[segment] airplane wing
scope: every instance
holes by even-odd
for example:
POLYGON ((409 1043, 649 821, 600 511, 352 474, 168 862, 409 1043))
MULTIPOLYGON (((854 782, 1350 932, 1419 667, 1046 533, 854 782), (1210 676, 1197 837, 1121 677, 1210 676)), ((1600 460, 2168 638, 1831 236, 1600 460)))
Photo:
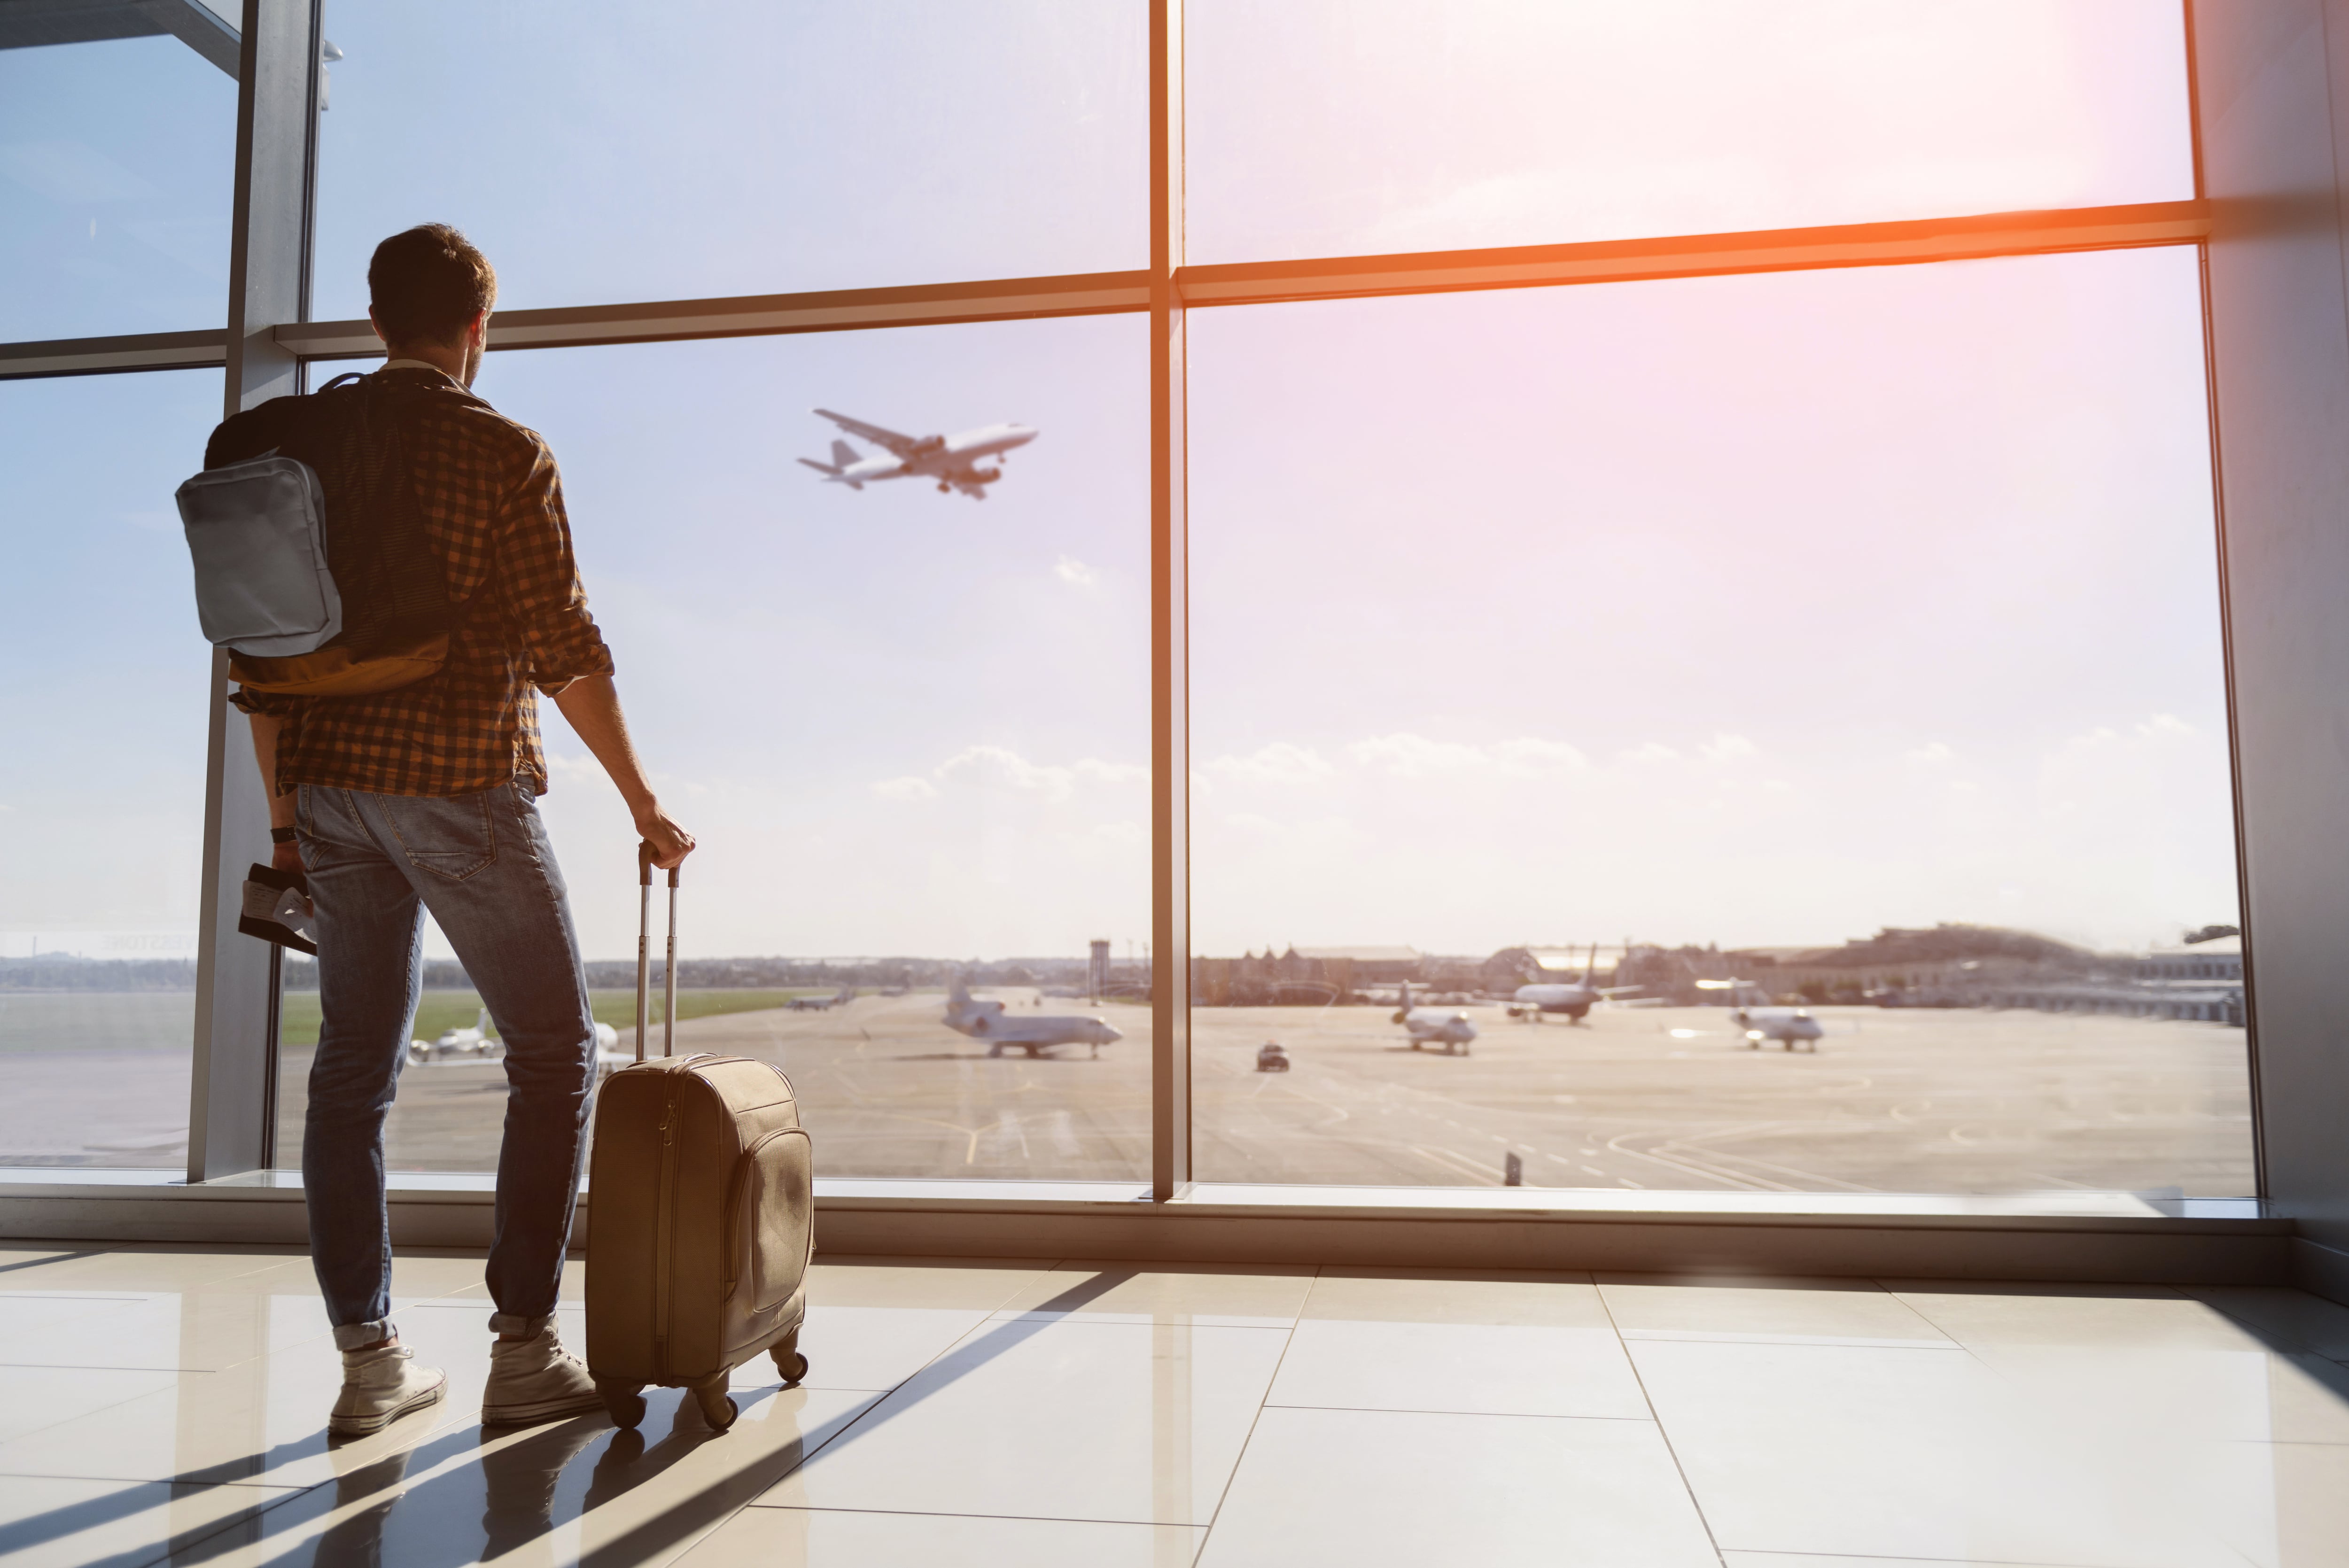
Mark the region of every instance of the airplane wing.
POLYGON ((812 411, 832 421, 846 431, 882 447, 902 459, 919 444, 916 438, 876 426, 819 407, 812 411))

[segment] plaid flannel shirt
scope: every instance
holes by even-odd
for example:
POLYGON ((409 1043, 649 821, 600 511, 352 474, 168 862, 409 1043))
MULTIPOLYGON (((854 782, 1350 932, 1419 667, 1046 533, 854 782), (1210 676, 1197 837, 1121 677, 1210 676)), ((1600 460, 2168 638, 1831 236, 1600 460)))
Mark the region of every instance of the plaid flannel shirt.
MULTIPOLYGON (((574 678, 613 673, 614 662, 589 612, 577 571, 554 459, 540 436, 502 417, 451 399, 443 407, 426 406, 412 439, 411 459, 427 534, 443 566, 451 597, 471 605, 442 669, 427 680, 388 692, 345 697, 285 696, 239 690, 231 699, 244 711, 280 716, 274 789, 283 794, 304 783, 405 796, 451 797, 520 779, 542 795, 548 787, 533 688, 552 694, 574 678)), ((377 373, 454 385, 436 368, 403 362, 377 373)))

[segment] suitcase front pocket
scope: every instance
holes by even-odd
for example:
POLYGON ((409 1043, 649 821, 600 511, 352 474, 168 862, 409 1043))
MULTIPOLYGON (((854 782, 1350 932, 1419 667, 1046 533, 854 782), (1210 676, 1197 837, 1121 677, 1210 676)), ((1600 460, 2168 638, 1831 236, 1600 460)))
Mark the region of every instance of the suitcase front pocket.
POLYGON ((742 1154, 736 1172, 729 1233, 730 1251, 727 1284, 728 1298, 747 1291, 749 1310, 760 1314, 783 1305, 802 1283, 812 1253, 812 1144, 804 1128, 784 1128, 769 1132, 742 1154))

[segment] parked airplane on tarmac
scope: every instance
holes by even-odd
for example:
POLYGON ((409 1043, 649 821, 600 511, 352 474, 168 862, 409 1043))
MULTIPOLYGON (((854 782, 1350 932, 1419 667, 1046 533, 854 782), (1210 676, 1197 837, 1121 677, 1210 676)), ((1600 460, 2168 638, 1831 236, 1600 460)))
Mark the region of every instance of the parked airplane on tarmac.
POLYGON ((1571 1025, 1580 1024, 1597 1003, 1639 991, 1640 986, 1597 987, 1591 984, 1595 970, 1596 947, 1593 944, 1580 981, 1562 984, 1529 984, 1519 987, 1513 995, 1507 1010, 1510 1016, 1538 1023, 1543 1013, 1563 1013, 1571 1025))
POLYGON ((1066 1044, 1088 1044, 1097 1058, 1100 1046, 1123 1038, 1121 1031, 1100 1017, 1086 1016, 1006 1016, 1006 1004, 999 999, 975 999, 959 978, 952 985, 943 1022, 961 1035, 988 1041, 989 1057, 1001 1057, 1007 1045, 1024 1048, 1030 1058, 1040 1057, 1047 1047, 1066 1044))
POLYGON ((856 992, 854 985, 843 984, 831 996, 814 995, 795 995, 786 1002, 787 1010, 813 1010, 827 1011, 835 1006, 847 1005, 855 999, 856 992))
POLYGON ((1401 1006, 1391 1020, 1406 1026, 1413 1051, 1430 1044, 1443 1044, 1446 1055, 1467 1055, 1469 1043, 1476 1037, 1476 1028, 1464 1010, 1413 1006, 1410 984, 1404 981, 1401 992, 1401 1006))
POLYGON ((1806 1048, 1815 1053, 1824 1032, 1823 1026, 1805 1009, 1784 1007, 1743 1007, 1733 1010, 1730 1016, 1733 1025, 1742 1031, 1746 1047, 1758 1049, 1765 1041, 1776 1039, 1785 1050, 1791 1051, 1798 1039, 1806 1043, 1806 1048))
POLYGON ((986 486, 1001 478, 1001 465, 1009 450, 1035 439, 1039 430, 1012 421, 947 436, 910 437, 820 407, 814 411, 849 433, 885 449, 888 457, 861 455, 844 440, 833 440, 830 463, 802 458, 796 460, 824 474, 826 482, 840 482, 860 491, 865 483, 908 478, 932 479, 942 494, 954 490, 984 500, 986 486), (996 468, 979 467, 988 458, 996 459, 996 468))

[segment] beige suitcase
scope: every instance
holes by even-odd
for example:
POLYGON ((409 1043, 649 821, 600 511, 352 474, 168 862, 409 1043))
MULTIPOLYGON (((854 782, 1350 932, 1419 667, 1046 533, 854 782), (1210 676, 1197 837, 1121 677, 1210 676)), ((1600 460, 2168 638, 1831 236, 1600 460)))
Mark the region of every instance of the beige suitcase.
POLYGON ((799 1383, 809 1368, 797 1346, 804 1314, 804 1280, 812 1252, 811 1149, 787 1078, 771 1064, 711 1054, 673 1057, 678 874, 670 871, 667 1002, 661 1058, 644 1060, 647 1019, 651 869, 648 847, 639 850, 642 914, 638 957, 636 1062, 612 1074, 597 1090, 588 1198, 586 1359, 616 1424, 633 1429, 644 1418, 646 1385, 688 1387, 710 1427, 723 1430, 737 1414, 727 1391, 732 1368, 761 1354, 771 1355, 785 1384, 799 1383))

